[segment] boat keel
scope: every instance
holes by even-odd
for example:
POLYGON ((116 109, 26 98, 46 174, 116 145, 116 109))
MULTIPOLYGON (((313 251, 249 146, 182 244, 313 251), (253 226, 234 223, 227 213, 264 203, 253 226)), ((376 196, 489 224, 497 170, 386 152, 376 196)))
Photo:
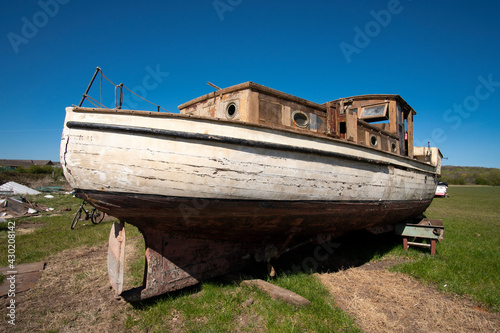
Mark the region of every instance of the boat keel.
MULTIPOLYGON (((250 257, 245 247, 238 243, 226 242, 217 242, 209 240, 179 238, 151 229, 140 230, 144 236, 146 248, 145 252, 146 260, 142 287, 128 290, 120 294, 128 301, 139 301, 195 285, 204 280, 242 269, 250 257)), ((118 294, 119 292, 115 287, 112 282, 113 287, 118 294)), ((110 247, 111 245, 111 238, 115 232, 110 236, 110 247)))

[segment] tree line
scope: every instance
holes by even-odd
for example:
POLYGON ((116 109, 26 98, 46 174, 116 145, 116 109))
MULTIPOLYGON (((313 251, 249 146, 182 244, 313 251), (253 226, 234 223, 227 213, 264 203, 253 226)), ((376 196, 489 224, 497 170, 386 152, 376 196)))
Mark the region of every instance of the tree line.
POLYGON ((452 166, 443 166, 441 176, 439 180, 453 185, 470 185, 474 184, 479 185, 483 185, 500 186, 500 169, 496 168, 470 167, 452 166))

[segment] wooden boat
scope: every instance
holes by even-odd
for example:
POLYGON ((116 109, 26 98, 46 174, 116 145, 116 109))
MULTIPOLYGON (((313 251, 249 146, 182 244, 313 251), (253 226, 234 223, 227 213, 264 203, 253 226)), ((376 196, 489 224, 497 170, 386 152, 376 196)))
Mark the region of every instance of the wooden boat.
POLYGON ((107 214, 117 217, 122 223, 114 226, 110 236, 108 268, 112 285, 118 293, 122 293, 124 222, 137 226, 144 236, 146 245, 146 264, 144 285, 129 296, 131 300, 144 299, 195 284, 202 280, 237 270, 252 260, 269 261, 293 246, 355 230, 392 225, 422 214, 432 201, 441 167, 441 153, 437 148, 413 147, 413 118, 416 113, 399 95, 366 95, 339 99, 323 104, 318 104, 251 82, 247 82, 205 95, 179 106, 180 114, 103 108, 67 107, 61 146, 61 160, 65 175, 79 196, 107 214))

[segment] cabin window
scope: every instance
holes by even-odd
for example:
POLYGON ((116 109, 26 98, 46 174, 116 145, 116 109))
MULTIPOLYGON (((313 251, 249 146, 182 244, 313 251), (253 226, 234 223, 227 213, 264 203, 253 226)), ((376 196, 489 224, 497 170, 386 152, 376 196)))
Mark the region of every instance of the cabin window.
POLYGON ((370 143, 373 147, 377 147, 378 145, 378 140, 376 136, 375 135, 371 135, 370 138, 370 143))
POLYGON ((306 128, 309 124, 309 117, 304 112, 300 111, 294 111, 292 114, 292 119, 294 124, 298 127, 302 128, 306 128))
POLYGON ((237 112, 237 107, 236 103, 232 102, 226 106, 226 110, 225 113, 227 118, 229 119, 233 119, 235 116, 237 112))
POLYGON ((398 152, 397 151, 397 147, 396 143, 392 142, 391 145, 391 151, 394 153, 398 152))
POLYGON ((347 132, 346 122, 344 121, 342 122, 340 122, 339 130, 341 134, 346 134, 347 132))
POLYGON ((369 106, 362 108, 362 113, 361 111, 360 119, 364 120, 368 122, 372 122, 388 120, 388 103, 387 103, 382 104, 369 106))

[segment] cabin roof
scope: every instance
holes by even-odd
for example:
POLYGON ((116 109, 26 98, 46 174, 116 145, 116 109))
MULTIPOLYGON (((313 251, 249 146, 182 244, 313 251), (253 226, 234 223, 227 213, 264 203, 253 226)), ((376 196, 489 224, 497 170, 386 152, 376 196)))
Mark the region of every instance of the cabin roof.
MULTIPOLYGON (((243 83, 218 90, 191 100, 178 106, 179 109, 181 110, 195 104, 221 95, 238 91, 248 89, 280 98, 325 111, 326 111, 326 103, 320 104, 289 94, 249 81, 243 83)), ((342 100, 354 100, 377 99, 387 99, 396 100, 403 105, 405 109, 412 110, 415 116, 416 113, 411 107, 400 95, 394 94, 369 94, 367 95, 361 95, 342 98, 331 101, 336 102, 342 100)))
POLYGON ((250 81, 236 85, 219 90, 213 92, 202 96, 182 104, 177 107, 181 110, 199 102, 222 95, 223 94, 234 92, 241 90, 249 89, 255 91, 287 100, 325 111, 326 111, 326 107, 324 105, 309 101, 290 94, 285 93, 275 89, 273 89, 250 81))
POLYGON ((341 98, 331 101, 332 103, 335 102, 343 100, 368 100, 379 99, 381 100, 386 99, 395 100, 401 104, 404 108, 408 110, 412 110, 414 116, 415 114, 416 116, 416 112, 400 95, 396 94, 368 94, 364 95, 360 95, 341 98))

